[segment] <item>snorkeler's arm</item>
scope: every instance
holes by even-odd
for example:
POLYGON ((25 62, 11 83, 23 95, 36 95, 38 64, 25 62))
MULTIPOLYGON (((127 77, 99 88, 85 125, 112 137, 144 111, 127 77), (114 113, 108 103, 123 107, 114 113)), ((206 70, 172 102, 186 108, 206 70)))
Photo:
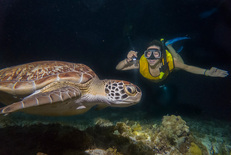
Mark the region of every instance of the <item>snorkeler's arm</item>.
POLYGON ((198 74, 207 76, 216 77, 225 77, 229 75, 227 71, 219 69, 215 67, 213 67, 210 69, 205 69, 189 65, 185 64, 180 62, 175 59, 174 60, 175 67, 186 71, 194 74, 198 74))
POLYGON ((139 64, 138 62, 140 61, 136 60, 133 60, 133 57, 136 57, 137 59, 137 52, 133 51, 130 51, 127 56, 127 58, 119 62, 119 63, 116 67, 117 70, 128 70, 137 69, 139 68, 139 64))

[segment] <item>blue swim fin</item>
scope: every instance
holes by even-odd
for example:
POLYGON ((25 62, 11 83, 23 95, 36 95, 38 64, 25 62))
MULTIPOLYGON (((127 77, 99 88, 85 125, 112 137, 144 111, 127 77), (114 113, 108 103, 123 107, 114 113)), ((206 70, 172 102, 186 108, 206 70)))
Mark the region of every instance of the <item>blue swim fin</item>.
POLYGON ((189 37, 178 37, 167 41, 165 44, 166 46, 174 43, 178 41, 184 40, 187 39, 192 39, 189 37))
POLYGON ((183 50, 183 46, 181 46, 177 51, 177 53, 179 53, 183 50))

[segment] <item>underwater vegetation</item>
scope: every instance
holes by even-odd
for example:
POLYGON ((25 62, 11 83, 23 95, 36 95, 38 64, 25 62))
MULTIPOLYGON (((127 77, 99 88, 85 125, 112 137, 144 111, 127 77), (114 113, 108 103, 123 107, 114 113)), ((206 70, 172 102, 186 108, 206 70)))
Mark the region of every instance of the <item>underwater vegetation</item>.
POLYGON ((57 123, 47 124, 38 123, 36 124, 15 124, 7 117, 1 117, 0 124, 0 135, 1 139, 0 154, 19 154, 56 155, 63 155, 81 154, 85 155, 89 154, 93 155, 97 154, 108 155, 176 155, 206 155, 210 154, 223 155, 230 155, 230 148, 228 149, 223 145, 217 154, 214 149, 213 153, 202 143, 200 139, 191 132, 185 121, 179 116, 172 115, 170 116, 164 116, 161 123, 152 123, 132 121, 127 119, 114 123, 109 120, 101 118, 95 119, 95 124, 86 128, 87 129, 82 130, 70 125, 57 123))

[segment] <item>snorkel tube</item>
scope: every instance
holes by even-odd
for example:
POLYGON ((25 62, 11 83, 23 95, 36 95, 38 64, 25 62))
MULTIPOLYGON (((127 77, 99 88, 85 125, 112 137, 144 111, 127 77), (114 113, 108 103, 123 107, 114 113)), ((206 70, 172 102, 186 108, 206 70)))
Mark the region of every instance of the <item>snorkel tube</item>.
POLYGON ((162 65, 163 64, 159 70, 160 71, 160 75, 159 78, 162 79, 164 75, 166 70, 168 70, 168 63, 166 57, 166 50, 165 43, 163 38, 160 39, 160 40, 162 43, 162 49, 163 47, 162 51, 162 55, 164 60, 164 64, 162 61, 162 65))

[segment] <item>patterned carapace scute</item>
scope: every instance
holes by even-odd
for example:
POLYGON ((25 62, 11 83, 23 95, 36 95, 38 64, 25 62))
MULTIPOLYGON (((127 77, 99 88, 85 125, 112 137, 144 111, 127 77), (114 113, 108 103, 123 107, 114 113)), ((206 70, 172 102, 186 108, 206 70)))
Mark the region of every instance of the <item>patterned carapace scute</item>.
POLYGON ((3 69, 0 72, 0 80, 1 82, 6 81, 22 81, 20 82, 27 81, 34 81, 43 79, 41 82, 46 80, 49 77, 55 76, 59 75, 59 78, 72 77, 81 77, 82 75, 87 76, 89 76, 89 78, 94 78, 96 75, 89 67, 83 64, 78 64, 65 62, 55 61, 40 61, 38 62, 30 63, 3 69))
POLYGON ((69 81, 73 82, 77 84, 82 84, 86 83, 92 79, 94 78, 98 78, 94 71, 92 70, 87 66, 83 64, 72 63, 59 61, 37 61, 39 62, 34 62, 21 65, 7 68, 0 70, 0 91, 6 92, 12 94, 29 94, 53 82, 60 81, 69 81))

